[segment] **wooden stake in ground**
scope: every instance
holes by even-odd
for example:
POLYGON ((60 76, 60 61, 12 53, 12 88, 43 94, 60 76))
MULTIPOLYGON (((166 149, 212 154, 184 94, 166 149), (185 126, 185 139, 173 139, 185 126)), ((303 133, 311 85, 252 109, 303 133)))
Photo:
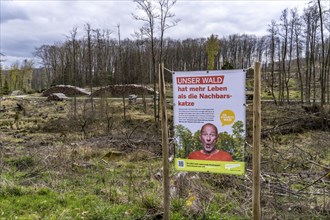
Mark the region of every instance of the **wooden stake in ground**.
POLYGON ((164 70, 164 65, 163 62, 160 66, 159 71, 159 84, 160 92, 159 92, 161 109, 161 113, 162 135, 162 144, 163 166, 163 188, 164 186, 163 195, 163 204, 164 212, 163 219, 165 220, 169 220, 170 206, 170 197, 169 164, 169 160, 168 162, 169 154, 168 133, 167 119, 166 102, 165 91, 164 70))
POLYGON ((253 165, 253 196, 252 200, 253 206, 253 220, 261 220, 260 195, 260 149, 261 127, 261 100, 260 96, 261 90, 260 66, 260 62, 256 62, 254 66, 254 85, 253 108, 253 165))

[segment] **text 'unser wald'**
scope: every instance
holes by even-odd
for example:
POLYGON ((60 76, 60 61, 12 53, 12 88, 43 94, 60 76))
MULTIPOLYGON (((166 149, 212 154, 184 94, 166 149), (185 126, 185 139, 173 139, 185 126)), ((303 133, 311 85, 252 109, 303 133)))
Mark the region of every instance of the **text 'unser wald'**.
POLYGON ((195 77, 178 77, 176 78, 177 82, 178 85, 187 84, 223 84, 224 80, 224 76, 197 76, 195 77))

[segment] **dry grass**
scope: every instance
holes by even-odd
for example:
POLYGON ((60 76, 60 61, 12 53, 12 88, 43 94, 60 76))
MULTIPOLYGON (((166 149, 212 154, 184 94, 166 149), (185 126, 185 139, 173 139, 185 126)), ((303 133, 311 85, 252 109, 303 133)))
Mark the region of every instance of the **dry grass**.
MULTIPOLYGON (((119 219, 151 219, 161 215, 162 209, 161 205, 162 185, 160 128, 153 120, 152 100, 148 100, 147 113, 143 112, 143 104, 141 100, 126 106, 126 118, 124 119, 122 100, 112 99, 107 100, 95 99, 93 112, 89 102, 81 98, 77 99, 78 104, 76 118, 73 113, 72 100, 61 102, 46 102, 43 98, 8 98, 0 103, 6 106, 6 111, 0 113, 1 184, 0 218, 11 219, 17 217, 23 219, 43 219, 47 217, 73 219, 80 217, 87 219, 109 219, 109 213, 119 219), (15 110, 16 103, 23 104, 25 112, 15 110), (117 158, 113 152, 121 152, 117 158), (40 211, 35 207, 45 207, 40 211), (17 197, 23 202, 18 204, 17 197), (48 201, 49 207, 42 202, 48 201), (17 207, 26 211, 17 211, 17 207)), ((329 186, 330 135, 328 131, 316 130, 307 130, 302 132, 283 135, 275 133, 262 139, 262 205, 263 219, 325 219, 330 215, 329 186)), ((242 176, 233 176, 198 173, 179 173, 171 166, 171 214, 173 219, 251 219, 252 178, 251 167, 252 149, 248 144, 246 150, 247 173, 242 176)), ((270 128, 294 117, 289 112, 302 110, 291 107, 286 108, 265 104, 263 108, 263 129, 270 128)), ((249 106, 247 128, 251 128, 251 106, 249 106)), ((172 115, 170 104, 168 113, 172 115)), ((249 136, 246 142, 251 143, 249 136)))

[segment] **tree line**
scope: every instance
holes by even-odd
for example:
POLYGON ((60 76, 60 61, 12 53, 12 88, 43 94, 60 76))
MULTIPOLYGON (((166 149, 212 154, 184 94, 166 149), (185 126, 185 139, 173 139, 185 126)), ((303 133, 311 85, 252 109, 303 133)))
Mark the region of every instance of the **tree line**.
MULTIPOLYGON (((7 84, 8 90, 21 89, 42 89, 57 84, 68 84, 83 87, 99 87, 114 84, 151 84, 157 82, 157 64, 163 62, 167 69, 179 71, 250 68, 256 60, 262 62, 262 75, 264 82, 275 102, 280 103, 288 102, 293 98, 290 92, 293 88, 298 91, 301 103, 308 103, 320 100, 322 105, 330 101, 329 91, 330 71, 330 16, 329 7, 318 0, 308 4, 300 15, 296 8, 283 10, 278 21, 273 20, 268 24, 267 35, 261 36, 242 34, 236 34, 220 37, 216 33, 206 38, 190 38, 181 40, 168 38, 164 38, 164 32, 157 35, 152 32, 155 20, 149 20, 158 18, 163 13, 146 13, 154 8, 141 4, 148 1, 135 1, 146 14, 145 18, 134 16, 135 19, 145 21, 144 25, 134 39, 120 39, 120 28, 119 24, 116 33, 107 29, 103 30, 94 28, 88 23, 79 28, 74 26, 64 42, 56 42, 51 45, 43 45, 35 49, 34 55, 41 61, 42 68, 37 71, 33 71, 33 65, 28 60, 19 68, 17 64, 5 73, 6 77, 2 77, 2 91, 7 84)), ((169 12, 162 17, 163 31, 170 27, 166 22, 166 18, 171 18, 175 16, 169 13, 176 1, 169 1, 173 4, 157 10, 161 12, 169 12)), ((171 75, 167 74, 164 79, 171 83, 171 75)), ((178 23, 171 23, 173 27, 178 23)))

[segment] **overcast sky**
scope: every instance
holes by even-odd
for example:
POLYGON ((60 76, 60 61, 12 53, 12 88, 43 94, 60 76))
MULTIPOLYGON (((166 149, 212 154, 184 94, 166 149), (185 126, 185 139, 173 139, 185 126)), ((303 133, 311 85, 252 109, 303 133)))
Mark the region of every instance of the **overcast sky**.
MULTIPOLYGON (((121 34, 121 38, 128 38, 135 39, 131 36, 142 26, 141 22, 137 21, 132 18, 132 13, 137 13, 137 4, 130 0, 87 0, 83 1, 75 0, 0 0, 1 6, 0 51, 5 57, 1 56, 3 67, 8 68, 16 61, 20 62, 25 59, 32 59, 35 48, 46 44, 51 45, 57 42, 64 42, 67 38, 74 27, 78 27, 78 32, 83 33, 85 24, 89 23, 93 29, 108 29, 113 30, 112 38, 117 38, 116 27, 119 23, 121 34)), ((170 37, 174 39, 179 39, 208 37, 212 34, 216 34, 220 37, 232 34, 253 34, 260 36, 267 34, 266 30, 272 19, 278 20, 282 11, 286 8, 292 9, 296 7, 300 10, 307 6, 308 0, 257 0, 253 1, 243 0, 240 1, 236 0, 178 0, 172 11, 181 20, 177 26, 168 30, 165 34, 165 37, 170 37)))

